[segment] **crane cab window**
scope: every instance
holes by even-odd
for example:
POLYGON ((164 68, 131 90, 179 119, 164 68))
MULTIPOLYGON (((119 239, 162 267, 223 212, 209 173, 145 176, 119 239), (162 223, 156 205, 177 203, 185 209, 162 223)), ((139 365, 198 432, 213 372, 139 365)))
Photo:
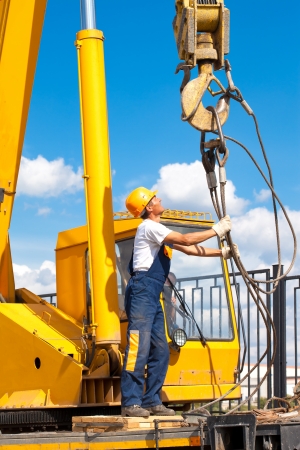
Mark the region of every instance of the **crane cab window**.
MULTIPOLYGON (((183 328, 187 334, 188 340, 199 340, 198 326, 207 340, 233 340, 233 329, 228 297, 228 289, 225 282, 222 258, 210 258, 189 256, 177 251, 173 251, 171 270, 169 277, 171 283, 167 280, 162 294, 168 335, 171 337, 176 328, 183 328), (191 317, 190 310, 195 320, 191 317)), ((127 269, 132 254, 134 237, 116 243, 117 268, 120 317, 121 321, 127 320, 124 305, 125 290, 130 276, 127 269)), ((204 229, 197 226, 181 226, 167 223, 167 227, 183 234, 204 229)), ((213 248, 219 248, 219 243, 217 237, 207 241, 202 245, 213 248)))

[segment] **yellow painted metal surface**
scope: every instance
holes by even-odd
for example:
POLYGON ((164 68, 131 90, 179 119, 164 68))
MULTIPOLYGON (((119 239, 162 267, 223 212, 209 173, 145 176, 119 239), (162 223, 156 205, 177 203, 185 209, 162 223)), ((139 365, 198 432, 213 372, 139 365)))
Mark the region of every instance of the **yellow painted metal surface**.
POLYGON ((18 408, 31 407, 38 408, 48 406, 46 407, 54 406, 51 400, 50 389, 46 392, 41 389, 34 389, 36 390, 17 391, 13 392, 10 396, 7 392, 0 398, 0 408, 9 408, 14 409, 18 408))
POLYGON ((82 226, 80 227, 68 230, 58 233, 58 237, 56 247, 56 251, 59 250, 64 249, 85 243, 87 243, 87 228, 86 226, 82 226))
POLYGON ((72 247, 63 248, 56 252, 56 274, 57 296, 57 304, 58 308, 75 319, 82 324, 83 322, 83 316, 87 317, 86 304, 86 268, 85 253, 88 246, 87 237, 85 243, 80 244, 72 247))
POLYGON ((46 0, 28 0, 24 1, 14 0, 0 0, 0 121, 1 125, 0 142, 0 188, 4 188, 8 194, 4 196, 4 201, 0 206, 0 270, 4 272, 0 277, 0 291, 6 292, 7 300, 13 300, 11 292, 13 288, 11 277, 12 271, 6 264, 11 264, 8 257, 9 252, 8 245, 8 231, 10 224, 12 209, 16 187, 28 111, 36 63, 46 4, 46 0), (5 271, 10 275, 5 277, 5 271))
POLYGON ((79 78, 84 172, 87 218, 89 257, 90 270, 93 332, 96 332, 96 344, 118 344, 120 340, 120 329, 118 313, 118 301, 115 252, 113 226, 112 191, 107 112, 105 74, 104 65, 103 32, 96 30, 82 30, 77 35, 76 45, 78 56, 79 78))
MULTIPOLYGON (((74 359, 81 362, 81 329, 77 330, 77 336, 75 335, 76 331, 73 333, 72 340, 55 329, 51 321, 55 324, 55 316, 51 314, 44 309, 44 305, 2 304, 0 312, 1 320, 11 322, 13 327, 21 327, 25 332, 29 333, 46 342, 51 346, 62 354, 69 355, 73 355, 74 359)), ((58 317, 56 317, 56 322, 58 321, 58 317)))
POLYGON ((11 303, 15 301, 15 287, 13 270, 10 245, 9 236, 7 232, 6 238, 7 237, 4 249, 2 254, 2 258, 0 260, 0 292, 6 301, 11 303))
POLYGON ((165 381, 165 385, 176 385, 217 384, 232 384, 235 378, 234 370, 236 369, 237 359, 239 348, 238 338, 231 341, 208 341, 207 345, 204 349, 198 342, 188 341, 180 352, 171 351, 170 358, 170 365, 167 376, 165 381))
POLYGON ((3 45, 6 27, 7 20, 9 8, 10 0, 2 0, 0 3, 0 59, 3 45))
MULTIPOLYGON (((232 388, 233 388, 234 384, 226 384, 222 385, 218 384, 212 385, 207 385, 197 384, 199 385, 183 386, 165 386, 164 384, 162 395, 162 402, 178 403, 182 403, 184 398, 186 403, 193 402, 197 402, 211 400, 219 398, 220 396, 224 394, 232 388)), ((241 397, 241 391, 240 386, 233 391, 226 397, 227 400, 232 399, 236 399, 241 397)))
POLYGON ((59 334, 73 342, 77 350, 77 354, 78 356, 77 360, 81 362, 82 345, 81 341, 82 329, 82 323, 76 320, 71 316, 50 304, 46 301, 36 296, 26 289, 19 289, 15 292, 17 297, 26 303, 27 307, 34 315, 38 317, 51 328, 58 332, 59 334))
POLYGON ((174 31, 179 59, 187 61, 185 62, 194 67, 202 59, 210 59, 214 61, 214 66, 215 70, 219 70, 224 64, 224 54, 228 52, 229 44, 229 15, 225 11, 223 0, 217 0, 216 4, 200 4, 195 0, 175 0, 176 15, 174 21, 174 31), (213 40, 214 53, 210 52, 208 58, 203 57, 199 51, 199 33, 210 33, 213 40))
MULTIPOLYGON (((87 316, 86 305, 86 268, 85 253, 88 248, 88 233, 87 226, 80 227, 64 231, 59 233, 56 248, 56 272, 57 294, 57 306, 63 311, 77 320, 82 323, 83 316, 87 316)), ((115 220, 113 223, 114 236, 116 235, 118 239, 124 239, 134 235, 137 227, 141 222, 141 219, 130 219, 128 220, 115 220)))
MULTIPOLYGON (((80 344, 70 340, 54 329, 48 322, 49 316, 40 317, 34 310, 35 305, 17 304, 1 304, 0 311, 0 328, 1 356, 6 363, 0 365, 0 403, 2 408, 11 403, 11 396, 14 400, 14 406, 31 407, 25 402, 31 398, 28 392, 40 390, 44 392, 44 401, 58 406, 77 405, 80 401, 80 392, 83 366, 76 359, 80 358, 80 344)), ((32 400, 36 398, 41 399, 40 395, 33 395, 32 400)))
MULTIPOLYGON (((38 436, 25 437, 21 440, 12 440, 12 444, 0 444, 2 450, 12 450, 16 449, 29 450, 107 450, 122 449, 126 450, 135 449, 156 449, 156 444, 155 439, 150 439, 143 434, 139 440, 131 439, 124 433, 122 441, 118 439, 111 439, 99 440, 97 432, 93 438, 93 439, 85 442, 77 436, 73 437, 69 435, 69 437, 57 437, 57 442, 54 443, 55 438, 53 434, 48 436, 47 442, 38 436)), ((171 449, 183 447, 193 447, 195 442, 200 446, 200 439, 193 437, 189 437, 181 436, 181 429, 176 429, 179 437, 166 439, 161 437, 159 441, 159 447, 162 448, 171 449)), ((8 442, 6 438, 4 442, 8 442)))
POLYGON ((218 27, 220 19, 220 4, 214 5, 204 5, 200 4, 196 6, 198 11, 197 18, 197 31, 205 32, 209 32, 211 33, 216 31, 218 27))

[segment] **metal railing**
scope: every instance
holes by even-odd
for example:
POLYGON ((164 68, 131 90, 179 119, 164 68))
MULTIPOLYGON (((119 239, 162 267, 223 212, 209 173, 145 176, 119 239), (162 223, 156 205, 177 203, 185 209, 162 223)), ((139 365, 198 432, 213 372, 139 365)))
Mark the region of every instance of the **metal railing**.
MULTIPOLYGON (((282 398, 291 395, 293 388, 300 380, 298 365, 299 358, 298 354, 300 341, 300 336, 298 332, 300 319, 300 312, 297 304, 300 297, 300 275, 284 277, 274 294, 266 294, 261 296, 274 322, 277 338, 277 349, 273 366, 265 381, 255 396, 247 402, 248 409, 264 406, 266 400, 274 396, 282 398)), ((241 344, 240 363, 240 379, 248 372, 261 357, 266 348, 267 340, 267 335, 264 323, 257 308, 245 286, 240 273, 230 274, 230 279, 235 306, 238 330, 241 344), (236 283, 233 282, 236 277, 236 283)), ((243 399, 248 398, 253 390, 261 381, 271 360, 273 342, 265 358, 257 367, 252 374, 242 385, 242 391, 243 399)), ((248 272, 252 278, 269 281, 277 277, 278 265, 274 265, 271 269, 253 270, 248 272)), ((223 275, 218 274, 204 277, 196 277, 194 281, 197 285, 197 289, 201 289, 201 281, 211 279, 211 290, 215 288, 223 275)), ((191 278, 176 279, 183 298, 187 297, 182 284, 187 281, 192 281, 191 278)), ((226 410, 231 407, 234 402, 224 402, 217 408, 226 410)), ((270 284, 266 290, 272 290, 272 284, 270 284)), ((210 323, 214 320, 210 314, 210 323)))
POLYGON ((56 293, 52 293, 48 294, 44 294, 38 295, 39 297, 44 299, 48 301, 48 303, 49 303, 54 306, 56 307, 57 305, 56 301, 54 303, 53 299, 55 298, 56 300, 57 295, 56 293), (49 302, 48 300, 49 298, 49 302))
MULTIPOLYGON (((248 405, 249 410, 252 406, 260 407, 264 405, 266 399, 274 396, 282 398, 292 394, 292 388, 299 382, 298 375, 298 352, 300 336, 298 332, 300 317, 297 303, 300 293, 300 275, 286 277, 280 281, 277 290, 272 294, 265 294, 262 298, 273 320, 277 337, 277 349, 273 366, 265 381, 254 400, 249 400, 248 405)), ((250 367, 259 360, 266 347, 267 337, 264 324, 257 309, 248 292, 246 292, 244 283, 240 280, 241 274, 237 272, 236 276, 241 294, 242 316, 247 326, 247 362, 243 374, 247 372, 250 367)), ((248 398, 253 389, 261 380, 271 360, 272 345, 265 359, 258 366, 255 372, 255 376, 250 377, 243 387, 248 398)), ((250 276, 257 279, 271 280, 277 278, 278 265, 273 265, 272 269, 249 271, 250 276)), ((238 316, 238 330, 241 326, 240 321, 241 317, 238 316)), ((267 291, 272 289, 271 283, 267 291)), ((281 273, 285 270, 282 266, 281 273)))

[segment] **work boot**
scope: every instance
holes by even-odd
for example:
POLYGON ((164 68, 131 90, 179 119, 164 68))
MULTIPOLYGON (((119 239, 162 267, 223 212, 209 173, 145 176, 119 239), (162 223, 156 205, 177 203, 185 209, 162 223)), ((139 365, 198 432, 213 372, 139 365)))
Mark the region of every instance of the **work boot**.
POLYGON ((175 415, 175 411, 171 409, 166 407, 162 404, 152 407, 146 408, 145 409, 150 412, 151 415, 164 416, 173 416, 175 415))
POLYGON ((121 415, 124 417, 128 416, 129 417, 144 417, 148 418, 150 414, 151 413, 147 410, 138 405, 130 405, 132 406, 122 407, 121 410, 121 415))

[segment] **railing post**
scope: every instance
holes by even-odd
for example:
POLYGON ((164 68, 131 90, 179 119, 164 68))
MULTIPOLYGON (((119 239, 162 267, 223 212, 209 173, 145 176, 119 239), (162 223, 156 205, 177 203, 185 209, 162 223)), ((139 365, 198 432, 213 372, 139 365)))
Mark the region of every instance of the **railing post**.
MULTIPOLYGON (((274 362, 273 373, 273 395, 282 398, 286 396, 286 320, 286 303, 285 280, 281 280, 276 290, 273 295, 273 319, 277 336, 277 349, 274 362)), ((278 265, 273 265, 273 279, 277 278, 278 265)), ((282 265, 280 275, 284 274, 282 265)))
MULTIPOLYGON (((272 372, 269 372, 267 379, 267 396, 269 400, 272 396, 272 372)), ((271 295, 267 293, 266 298, 266 303, 268 311, 271 317, 272 317, 271 303, 271 295)), ((269 368, 271 361, 272 347, 271 346, 267 354, 267 365, 269 368)), ((270 273, 270 269, 266 269, 266 281, 270 281, 271 278, 270 273)), ((271 291, 271 284, 267 284, 267 291, 271 291)), ((270 329, 271 325, 269 317, 267 321, 270 329)), ((271 406, 269 403, 269 407, 271 408, 271 406)))

